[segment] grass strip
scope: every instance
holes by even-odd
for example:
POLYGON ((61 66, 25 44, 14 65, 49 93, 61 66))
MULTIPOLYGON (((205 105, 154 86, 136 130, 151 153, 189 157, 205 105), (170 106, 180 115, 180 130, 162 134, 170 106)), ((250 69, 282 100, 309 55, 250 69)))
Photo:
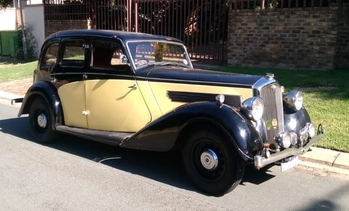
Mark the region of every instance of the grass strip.
POLYGON ((0 61, 0 82, 4 82, 14 80, 32 77, 33 76, 33 72, 36 67, 37 63, 37 61, 26 63, 17 63, 17 64, 0 61))

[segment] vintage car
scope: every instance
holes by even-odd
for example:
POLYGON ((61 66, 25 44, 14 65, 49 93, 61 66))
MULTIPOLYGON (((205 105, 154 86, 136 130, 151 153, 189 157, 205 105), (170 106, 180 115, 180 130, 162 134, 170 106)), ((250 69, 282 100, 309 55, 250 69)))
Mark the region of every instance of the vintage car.
POLYGON ((68 133, 88 139, 122 147, 142 150, 163 151, 175 150, 181 152, 184 168, 193 184, 201 191, 211 195, 220 196, 233 190, 242 179, 246 164, 252 164, 258 169, 278 161, 285 166, 291 167, 297 164, 297 155, 304 153, 315 143, 323 138, 324 132, 321 125, 314 126, 303 104, 303 95, 301 91, 284 92, 284 87, 277 82, 272 73, 262 76, 238 74, 197 69, 193 67, 186 48, 180 40, 170 37, 128 32, 99 30, 72 30, 55 33, 48 37, 42 47, 37 68, 34 72, 33 83, 23 99, 14 100, 22 103, 18 116, 28 113, 31 132, 36 141, 46 143, 54 141, 57 133, 68 133))

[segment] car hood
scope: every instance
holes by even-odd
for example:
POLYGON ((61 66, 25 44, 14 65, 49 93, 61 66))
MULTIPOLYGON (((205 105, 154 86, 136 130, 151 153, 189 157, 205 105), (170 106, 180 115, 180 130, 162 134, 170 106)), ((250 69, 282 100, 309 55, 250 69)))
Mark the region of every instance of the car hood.
POLYGON ((263 77, 263 76, 250 75, 233 73, 222 72, 197 69, 185 68, 169 66, 170 67, 165 67, 157 67, 147 68, 138 72, 140 76, 146 77, 150 81, 160 81, 177 82, 177 83, 182 81, 186 83, 197 84, 206 84, 231 86, 240 87, 252 87, 257 81, 263 77))

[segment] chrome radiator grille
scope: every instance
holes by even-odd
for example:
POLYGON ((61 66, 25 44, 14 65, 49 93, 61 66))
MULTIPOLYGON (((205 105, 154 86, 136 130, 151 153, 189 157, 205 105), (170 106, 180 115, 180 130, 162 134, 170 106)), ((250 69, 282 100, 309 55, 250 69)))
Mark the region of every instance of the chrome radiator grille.
POLYGON ((268 142, 272 144, 276 144, 275 139, 275 138, 279 132, 283 131, 284 127, 283 105, 282 100, 282 95, 280 86, 277 84, 271 84, 262 88, 260 94, 262 99, 263 99, 265 106, 265 110, 263 116, 263 118, 265 121, 267 129, 267 136, 268 142))

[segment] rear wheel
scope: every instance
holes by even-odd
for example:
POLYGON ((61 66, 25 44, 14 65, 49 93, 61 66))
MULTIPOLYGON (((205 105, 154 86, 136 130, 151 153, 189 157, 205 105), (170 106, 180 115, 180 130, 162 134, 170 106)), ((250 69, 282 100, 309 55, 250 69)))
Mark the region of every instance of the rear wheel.
POLYGON ((36 98, 38 99, 35 99, 30 108, 29 113, 29 119, 31 132, 36 141, 43 143, 49 143, 54 141, 56 136, 56 132, 52 129, 52 121, 50 113, 49 106, 44 99, 40 98, 36 98))
POLYGON ((240 182, 243 176, 245 164, 241 157, 237 153, 232 144, 222 135, 218 131, 208 127, 206 127, 194 131, 188 138, 183 151, 183 156, 184 166, 189 178, 199 190, 211 195, 220 196, 232 191, 240 182))

